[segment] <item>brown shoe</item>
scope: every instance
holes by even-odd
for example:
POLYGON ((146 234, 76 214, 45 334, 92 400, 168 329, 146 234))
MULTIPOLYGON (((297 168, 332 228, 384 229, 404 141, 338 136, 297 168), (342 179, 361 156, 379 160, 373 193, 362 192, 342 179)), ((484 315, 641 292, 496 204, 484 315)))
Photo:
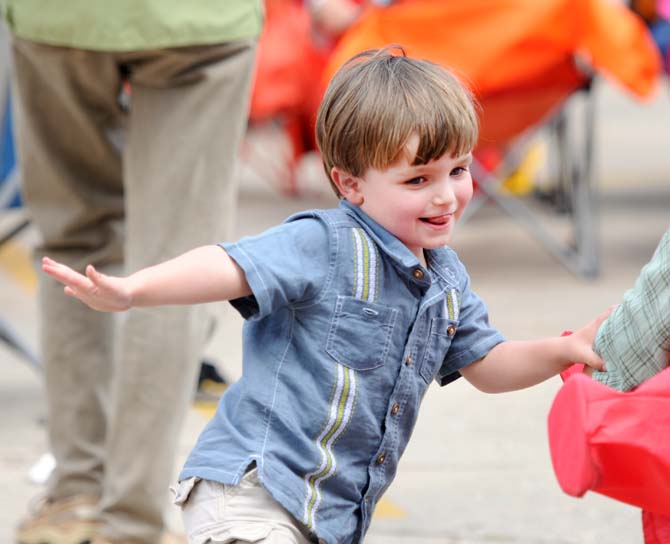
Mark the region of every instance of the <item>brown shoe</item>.
POLYGON ((86 496, 77 496, 69 498, 53 500, 46 498, 41 499, 30 508, 32 512, 18 525, 16 532, 16 539, 19 544, 80 544, 93 538, 94 533, 98 526, 96 519, 97 498, 86 496))

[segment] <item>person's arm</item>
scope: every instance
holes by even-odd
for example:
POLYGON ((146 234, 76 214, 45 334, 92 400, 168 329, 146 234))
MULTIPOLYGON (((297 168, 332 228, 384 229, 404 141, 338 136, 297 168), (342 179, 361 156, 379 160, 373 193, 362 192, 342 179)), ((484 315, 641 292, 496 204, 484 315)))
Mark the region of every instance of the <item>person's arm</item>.
POLYGON ((484 392, 495 393, 510 391, 525 388, 539 383, 561 372, 572 362, 581 362, 600 371, 605 367, 603 361, 592 349, 594 339, 600 325, 613 310, 609 309, 572 335, 561 337, 555 337, 532 341, 509 341, 498 344, 483 358, 461 369, 459 373, 477 388, 484 392))
POLYGON ((607 372, 593 372, 593 378, 606 385, 621 391, 627 391, 638 386, 667 367, 670 348, 670 228, 663 235, 651 259, 642 269, 633 287, 626 292, 621 303, 598 331, 594 344, 595 349, 607 363, 608 368, 607 372))
POLYGON ((42 261, 42 271, 65 285, 65 293, 78 299, 97 311, 123 311, 133 307, 143 307, 165 305, 192 304, 235 299, 251 294, 251 290, 241 269, 229 255, 219 246, 212 245, 197 248, 166 262, 143 269, 126 277, 115 277, 100 273, 91 265, 87 266, 85 274, 80 274, 69 267, 46 257, 42 261))

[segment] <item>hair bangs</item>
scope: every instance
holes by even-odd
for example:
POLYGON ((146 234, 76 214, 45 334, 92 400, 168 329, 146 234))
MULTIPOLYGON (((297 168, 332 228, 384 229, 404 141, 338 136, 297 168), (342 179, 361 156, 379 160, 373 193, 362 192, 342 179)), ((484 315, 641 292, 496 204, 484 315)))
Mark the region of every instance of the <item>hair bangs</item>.
POLYGON ((462 156, 472 151, 477 144, 479 132, 478 127, 478 120, 473 97, 463 86, 454 84, 458 80, 451 74, 428 62, 421 66, 436 77, 427 78, 427 84, 413 87, 415 127, 413 131, 418 137, 419 141, 416 155, 413 159, 413 164, 424 164, 440 158, 447 153, 456 156, 462 156), (445 82, 445 78, 454 80, 445 82))
POLYGON ((386 83, 384 96, 375 95, 373 109, 377 117, 368 127, 368 147, 364 142, 363 148, 372 149, 367 166, 383 169, 398 161, 403 154, 415 153, 406 146, 412 135, 418 136, 419 143, 415 156, 406 156, 411 164, 425 164, 442 157, 446 153, 461 156, 471 152, 478 140, 478 120, 472 96, 453 75, 437 65, 425 61, 419 64, 403 62, 405 58, 395 57, 395 66, 386 83))

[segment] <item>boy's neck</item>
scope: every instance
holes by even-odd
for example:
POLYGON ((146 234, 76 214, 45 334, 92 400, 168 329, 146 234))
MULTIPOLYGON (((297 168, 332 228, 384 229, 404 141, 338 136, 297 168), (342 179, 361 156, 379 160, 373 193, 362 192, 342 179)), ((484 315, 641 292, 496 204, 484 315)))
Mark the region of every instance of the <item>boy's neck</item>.
POLYGON ((392 236, 405 248, 416 257, 421 266, 427 269, 428 267, 429 256, 425 248, 421 248, 418 251, 409 247, 391 233, 382 225, 364 211, 361 207, 351 203, 345 197, 340 201, 340 206, 344 205, 359 214, 360 214, 392 236))

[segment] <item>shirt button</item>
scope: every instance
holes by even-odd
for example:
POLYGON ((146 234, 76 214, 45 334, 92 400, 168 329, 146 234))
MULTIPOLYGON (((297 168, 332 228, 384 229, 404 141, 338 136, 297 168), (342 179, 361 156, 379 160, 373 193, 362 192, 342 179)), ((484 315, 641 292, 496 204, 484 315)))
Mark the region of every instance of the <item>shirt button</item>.
POLYGON ((412 359, 410 355, 408 355, 405 360, 405 362, 406 366, 410 366, 412 362, 412 359))
POLYGON ((449 337, 453 337, 456 331, 456 327, 452 324, 450 324, 447 328, 447 334, 449 337))
POLYGON ((376 462, 379 466, 380 465, 384 463, 386 457, 386 453, 382 453, 377 457, 376 462))
POLYGON ((395 403, 392 408, 391 410, 391 414, 395 416, 399 412, 400 406, 398 403, 395 403))
POLYGON ((424 276, 424 274, 422 270, 420 269, 415 269, 413 272, 413 276, 418 280, 422 280, 424 276))

